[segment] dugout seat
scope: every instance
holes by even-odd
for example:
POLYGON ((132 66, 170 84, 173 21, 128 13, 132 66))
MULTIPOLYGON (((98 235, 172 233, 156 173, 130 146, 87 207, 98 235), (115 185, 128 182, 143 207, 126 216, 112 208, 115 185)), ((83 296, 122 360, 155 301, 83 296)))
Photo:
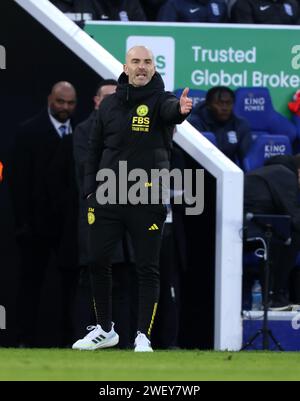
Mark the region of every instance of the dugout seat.
POLYGON ((248 120, 251 130, 254 134, 264 132, 273 135, 286 135, 292 144, 297 136, 297 131, 295 125, 290 120, 279 113, 274 109, 268 88, 262 87, 246 87, 242 88, 238 88, 235 92, 235 97, 236 95, 234 110, 237 115, 248 120))
POLYGON ((242 161, 242 169, 246 172, 257 168, 263 166, 266 160, 267 159, 273 156, 282 155, 292 154, 292 149, 291 144, 288 137, 284 135, 271 135, 263 133, 257 131, 257 137, 253 141, 248 151, 242 161))

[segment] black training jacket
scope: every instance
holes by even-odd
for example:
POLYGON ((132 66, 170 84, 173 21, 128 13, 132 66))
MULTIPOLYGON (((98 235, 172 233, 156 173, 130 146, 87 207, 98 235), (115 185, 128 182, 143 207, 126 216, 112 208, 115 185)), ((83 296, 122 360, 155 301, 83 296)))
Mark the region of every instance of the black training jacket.
POLYGON ((101 169, 107 168, 112 169, 117 173, 119 166, 119 161, 127 161, 128 171, 137 168, 145 169, 149 175, 151 169, 169 168, 169 152, 171 148, 174 125, 182 123, 187 116, 180 114, 179 101, 174 94, 164 91, 164 85, 160 75, 156 72, 151 80, 146 86, 136 87, 128 84, 128 78, 123 72, 119 79, 116 93, 105 98, 101 104, 98 111, 96 128, 90 134, 88 156, 85 171, 84 193, 85 197, 97 189, 96 174, 101 169))

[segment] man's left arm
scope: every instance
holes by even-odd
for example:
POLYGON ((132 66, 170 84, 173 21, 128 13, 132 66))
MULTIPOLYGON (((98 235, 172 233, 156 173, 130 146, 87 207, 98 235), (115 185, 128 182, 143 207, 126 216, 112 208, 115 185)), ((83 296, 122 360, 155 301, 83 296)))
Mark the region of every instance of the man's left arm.
POLYGON ((166 97, 162 103, 160 110, 160 114, 162 118, 166 123, 171 124, 179 124, 183 122, 187 117, 190 113, 192 109, 192 99, 188 97, 189 88, 185 88, 179 100, 178 100, 176 96, 171 94, 166 95, 166 97))

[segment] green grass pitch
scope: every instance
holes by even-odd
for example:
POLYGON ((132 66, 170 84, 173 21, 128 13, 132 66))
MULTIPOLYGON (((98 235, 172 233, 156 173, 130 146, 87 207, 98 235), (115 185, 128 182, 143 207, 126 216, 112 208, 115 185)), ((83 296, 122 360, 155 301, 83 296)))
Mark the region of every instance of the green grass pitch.
POLYGON ((75 351, 63 349, 19 349, 1 348, 0 353, 0 380, 83 380, 110 381, 143 380, 147 381, 158 380, 174 381, 189 380, 275 380, 300 380, 300 352, 256 352, 252 351, 236 352, 222 352, 191 350, 169 351, 156 351, 152 353, 135 353, 131 351, 112 350, 112 349, 93 351, 75 351))

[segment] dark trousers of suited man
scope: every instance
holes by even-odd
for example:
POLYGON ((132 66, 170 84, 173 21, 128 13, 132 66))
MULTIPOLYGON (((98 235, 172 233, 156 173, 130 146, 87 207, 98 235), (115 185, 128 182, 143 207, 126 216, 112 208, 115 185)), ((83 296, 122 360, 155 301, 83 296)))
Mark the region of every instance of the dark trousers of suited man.
POLYGON ((176 243, 173 224, 166 222, 164 228, 160 256, 160 294, 156 318, 154 322, 152 336, 152 342, 155 347, 165 349, 178 347, 178 337, 180 321, 180 274, 181 276, 180 260, 176 243))

